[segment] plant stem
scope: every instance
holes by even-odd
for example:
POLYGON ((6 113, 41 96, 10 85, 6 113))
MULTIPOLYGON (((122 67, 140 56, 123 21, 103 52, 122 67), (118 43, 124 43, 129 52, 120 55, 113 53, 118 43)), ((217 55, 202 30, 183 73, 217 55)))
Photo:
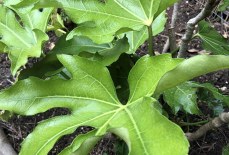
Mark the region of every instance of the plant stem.
POLYGON ((186 31, 184 35, 181 40, 181 43, 180 48, 178 53, 178 57, 181 58, 186 58, 187 54, 188 46, 188 44, 191 40, 192 39, 195 28, 196 25, 202 20, 211 15, 211 13, 216 6, 220 3, 220 0, 207 0, 207 1, 204 7, 200 13, 195 17, 189 20, 186 26, 186 31))
POLYGON ((151 25, 147 27, 148 29, 148 36, 149 34, 148 39, 148 53, 150 56, 154 56, 155 54, 153 50, 153 39, 152 26, 151 25))
POLYGON ((195 140, 199 138, 205 134, 210 130, 221 127, 224 124, 228 124, 229 122, 229 112, 225 112, 221 113, 218 117, 216 117, 212 120, 202 126, 196 131, 192 133, 186 133, 186 135, 187 137, 190 142, 195 140))
POLYGON ((17 154, 14 150, 12 146, 9 142, 6 135, 5 134, 2 129, 1 127, 0 130, 0 154, 3 155, 7 155, 5 154, 10 155, 17 155, 17 154))
POLYGON ((197 126, 210 122, 208 120, 204 120, 204 121, 195 122, 193 123, 185 122, 181 122, 180 125, 183 126, 197 126))
POLYGON ((170 27, 168 27, 168 38, 165 45, 164 46, 162 53, 166 53, 170 47, 170 52, 175 51, 177 48, 176 41, 175 28, 178 14, 178 10, 179 4, 177 3, 175 3, 173 9, 172 17, 170 27))

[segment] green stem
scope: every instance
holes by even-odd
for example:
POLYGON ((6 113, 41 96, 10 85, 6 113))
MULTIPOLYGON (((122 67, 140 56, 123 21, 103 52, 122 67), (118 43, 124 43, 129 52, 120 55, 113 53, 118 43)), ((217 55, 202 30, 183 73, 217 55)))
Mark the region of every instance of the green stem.
POLYGON ((208 123, 210 121, 208 120, 203 120, 205 121, 193 122, 195 123, 181 122, 180 125, 183 126, 197 126, 208 123))
POLYGON ((155 54, 153 50, 153 39, 152 26, 148 26, 147 29, 148 27, 148 36, 149 34, 148 39, 148 53, 150 56, 154 56, 155 54))

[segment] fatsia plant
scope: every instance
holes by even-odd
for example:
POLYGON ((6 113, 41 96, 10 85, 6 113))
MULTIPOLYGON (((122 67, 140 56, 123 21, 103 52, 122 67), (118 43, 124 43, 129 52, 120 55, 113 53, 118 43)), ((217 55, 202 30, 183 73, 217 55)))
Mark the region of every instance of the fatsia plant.
POLYGON ((75 35, 82 35, 88 37, 97 43, 104 43, 111 42, 115 35, 132 30, 140 30, 144 27, 148 27, 149 31, 152 31, 151 27, 153 22, 156 18, 159 15, 169 6, 176 2, 178 0, 124 0, 107 0, 103 1, 97 0, 93 1, 91 0, 87 1, 79 0, 41 0, 35 5, 37 8, 46 7, 56 7, 63 8, 66 12, 66 14, 70 17, 72 21, 80 25, 73 30, 68 36, 67 39, 71 38, 75 35))
MULTIPOLYGON (((199 93, 197 92, 201 90, 201 89, 207 94, 206 97, 207 98, 210 100, 210 98, 211 94, 214 98, 216 100, 221 103, 221 102, 226 106, 228 106, 229 104, 229 97, 228 95, 224 95, 219 92, 218 89, 213 86, 209 83, 202 84, 195 82, 187 81, 189 82, 182 83, 182 84, 164 91, 163 95, 164 99, 172 109, 175 115, 179 110, 181 110, 190 114, 199 114, 201 113, 198 107, 197 100, 199 93)), ((203 99, 204 96, 205 95, 201 95, 203 99)))
POLYGON ((88 154, 97 142, 105 135, 110 132, 118 136, 127 144, 130 155, 164 155, 170 154, 183 155, 188 153, 189 144, 181 128, 164 116, 161 112, 160 106, 156 99, 160 94, 169 89, 177 86, 197 76, 210 72, 222 69, 229 68, 228 56, 208 56, 204 55, 185 60, 171 58, 171 54, 164 54, 157 56, 151 56, 147 55, 139 59, 131 70, 128 77, 129 91, 129 97, 126 103, 119 100, 110 73, 106 67, 116 61, 122 53, 133 53, 148 38, 150 42, 149 54, 153 55, 152 46, 152 36, 162 31, 166 20, 164 10, 169 6, 176 2, 176 0, 72 0, 5 0, 3 6, 1 4, 0 13, 5 16, 0 16, 0 50, 8 52, 12 62, 12 71, 15 75, 20 66, 24 65, 28 57, 39 57, 42 52, 41 43, 47 39, 46 31, 47 23, 53 7, 64 9, 66 13, 78 26, 66 36, 62 37, 52 52, 37 65, 39 69, 44 67, 37 75, 30 72, 25 76, 32 75, 42 77, 45 73, 58 69, 48 75, 63 72, 70 74, 67 78, 56 76, 41 79, 32 77, 19 81, 10 88, 0 92, 0 109, 22 115, 29 116, 44 112, 53 108, 68 108, 70 113, 63 116, 58 116, 42 121, 24 141, 20 153, 22 155, 32 154, 41 155, 47 154, 61 137, 73 133, 79 126, 93 126, 93 131, 77 136, 72 143, 59 154, 64 155, 74 154, 83 155, 88 154), (12 19, 9 23, 7 19, 12 19))
POLYGON ((39 10, 34 10, 29 14, 24 14, 19 10, 17 10, 12 7, 10 9, 0 4, 0 47, 1 51, 8 53, 11 60, 11 71, 14 76, 20 67, 26 64, 28 57, 40 57, 42 52, 42 48, 43 42, 48 40, 48 36, 45 33, 49 17, 52 11, 52 8, 48 8, 41 11, 39 10), (20 21, 16 16, 18 15, 20 17, 20 21), (18 13, 16 15, 14 11, 18 13))
POLYGON ((199 29, 198 33, 193 37, 198 37, 202 40, 203 48, 210 52, 214 54, 220 54, 229 55, 229 43, 227 39, 225 38, 220 34, 212 27, 211 27, 209 23, 205 21, 201 21, 199 24, 199 29))
POLYGON ((42 121, 28 137, 23 142, 20 154, 47 154, 61 136, 72 133, 80 126, 91 126, 95 128, 92 132, 77 137, 70 146, 63 150, 61 154, 87 154, 99 139, 108 132, 112 132, 124 140, 127 144, 129 148, 129 153, 134 155, 143 153, 147 155, 156 154, 167 154, 182 155, 188 153, 188 143, 181 129, 175 124, 170 121, 158 111, 156 101, 152 96, 157 88, 160 87, 157 93, 163 92, 169 86, 163 86, 167 79, 172 79, 175 72, 176 79, 180 77, 176 84, 182 82, 206 72, 206 68, 198 69, 198 62, 204 59, 203 66, 209 66, 207 71, 213 71, 219 69, 229 68, 229 61, 221 61, 228 60, 228 56, 198 56, 184 61, 181 59, 174 59, 168 54, 161 55, 152 57, 147 55, 138 60, 130 72, 128 79, 130 90, 129 101, 125 104, 120 103, 117 97, 113 83, 108 71, 105 67, 98 62, 75 56, 63 55, 59 55, 58 58, 61 62, 72 75, 70 80, 54 77, 47 80, 42 80, 34 77, 20 81, 9 89, 0 94, 0 109, 8 110, 21 115, 34 115, 56 107, 68 108, 71 112, 69 115, 59 116, 42 121), (193 72, 185 76, 187 63, 193 63, 193 72), (214 61, 216 65, 209 65, 214 61))

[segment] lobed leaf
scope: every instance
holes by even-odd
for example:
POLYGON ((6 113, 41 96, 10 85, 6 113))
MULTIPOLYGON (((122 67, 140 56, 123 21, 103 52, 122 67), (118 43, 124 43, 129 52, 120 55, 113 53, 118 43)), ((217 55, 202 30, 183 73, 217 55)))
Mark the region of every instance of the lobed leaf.
POLYGON ((108 66, 117 60, 121 54, 128 51, 129 47, 128 43, 126 38, 120 39, 114 42, 114 46, 113 44, 96 44, 91 41, 93 40, 87 39, 89 38, 76 36, 73 39, 66 41, 66 36, 62 36, 56 44, 56 45, 53 50, 48 53, 44 59, 37 63, 31 68, 22 71, 19 77, 19 79, 24 79, 29 77, 30 76, 34 76, 39 77, 41 78, 46 76, 44 75, 48 72, 54 71, 61 68, 63 66, 62 65, 57 58, 57 54, 79 55, 95 61, 99 61, 101 63, 105 66, 108 66))
POLYGON ((221 101, 220 103, 225 103, 223 104, 229 106, 229 96, 221 94, 218 89, 213 86, 213 85, 209 83, 205 83, 201 84, 196 82, 190 82, 190 81, 181 84, 177 86, 164 91, 163 96, 165 100, 172 109, 175 114, 180 110, 182 110, 188 113, 193 114, 200 114, 200 111, 197 104, 197 95, 200 100, 206 99, 205 98, 205 93, 206 93, 206 98, 209 106, 212 106, 214 111, 217 112, 217 111, 222 109, 223 106, 221 104, 216 106, 217 105, 212 105, 211 101, 210 100, 211 96, 211 93, 214 98, 214 100, 221 101), (200 88, 207 90, 204 94, 200 94, 200 88))
POLYGON ((190 83, 186 82, 173 88, 171 88, 167 90, 163 93, 163 96, 165 100, 172 109, 175 114, 180 110, 182 110, 190 114, 200 114, 200 111, 197 104, 197 96, 196 91, 197 93, 197 88, 192 87, 190 83))
POLYGON ((76 23, 80 25, 76 28, 68 35, 67 39, 71 39, 75 35, 80 35, 88 37, 97 43, 104 43, 111 42, 116 34, 127 31, 134 30, 140 30, 144 26, 151 26, 155 18, 168 7, 177 1, 177 0, 141 0, 108 0, 103 2, 99 1, 88 1, 86 2, 82 0, 40 0, 40 3, 37 4, 37 7, 60 7, 64 9, 69 17, 76 23))
MULTIPOLYGON (((35 78, 30 78, 19 82, 10 88, 0 94, 0 109, 9 110, 22 115, 33 115, 57 107, 64 107, 70 110, 71 114, 63 116, 58 116, 42 121, 28 137, 24 140, 20 153, 21 155, 28 154, 47 154, 59 138, 65 135, 73 132, 80 126, 91 126, 97 129, 95 135, 89 136, 89 139, 95 136, 102 136, 109 131, 115 133, 127 143, 130 155, 141 154, 151 155, 152 154, 158 155, 165 154, 179 155, 187 154, 188 150, 188 143, 186 138, 180 127, 170 121, 154 108, 154 104, 155 100, 149 97, 140 97, 136 100, 125 105, 123 105, 118 101, 112 81, 108 71, 104 66, 97 62, 92 61, 76 56, 61 55, 57 57, 72 75, 72 79, 66 80, 56 78, 52 78, 48 80, 42 80, 35 78)), ((78 144, 74 145, 77 140, 73 142, 73 147, 79 145, 83 147, 83 141, 86 142, 86 135, 80 138, 82 141, 78 141, 78 144)), ((155 58, 143 57, 141 62, 135 65, 141 65, 142 61, 145 60, 152 63, 155 58)), ((167 55, 163 55, 156 58, 163 60, 172 59, 167 55)), ((81 147, 77 147, 74 152, 80 151, 81 147)), ((154 69, 156 75, 158 71, 160 76, 160 70, 154 69)), ((164 66, 159 67, 165 71, 164 66)), ((171 61, 172 64, 178 60, 171 61)), ((158 68, 158 66, 154 66, 151 68, 158 68)), ((152 80, 155 81, 154 78, 159 78, 154 76, 152 80)), ((132 74, 137 70, 133 69, 132 74)))
POLYGON ((192 83, 192 87, 202 88, 209 91, 213 96, 214 98, 221 101, 225 103, 225 105, 229 106, 229 95, 223 95, 223 94, 219 92, 220 91, 211 84, 209 83, 198 84, 200 83, 192 83))
POLYGON ((20 12, 25 14, 31 11, 34 6, 39 0, 4 0, 4 5, 12 9, 13 8, 20 12))
POLYGON ((221 55, 215 56, 199 55, 186 60, 179 64, 177 67, 170 71, 165 74, 160 80, 158 84, 154 94, 159 94, 163 92, 168 89, 180 84, 193 78, 207 73, 223 69, 229 68, 229 56, 225 56, 221 55))
POLYGON ((140 59, 132 69, 129 74, 128 80, 129 84, 130 90, 129 102, 132 102, 142 97, 147 96, 152 96, 157 86, 159 81, 162 77, 164 74, 173 69, 180 63, 184 60, 182 59, 172 59, 170 54, 164 54, 158 56, 152 57, 148 55, 145 56, 140 59))
POLYGON ((99 62, 105 66, 109 66, 110 65, 114 62, 115 62, 119 59, 120 55, 128 51, 129 49, 129 45, 127 41, 127 38, 125 37, 117 41, 116 42, 114 46, 109 48, 110 49, 107 49, 99 51, 96 53, 88 57, 89 59, 94 60, 99 62))
POLYGON ((40 56, 42 51, 41 46, 44 41, 48 40, 48 36, 45 33, 38 29, 33 30, 27 27, 22 27, 18 21, 17 20, 14 13, 9 9, 1 5, 0 8, 0 37, 1 35, 0 42, 1 42, 7 46, 3 51, 9 53, 9 57, 12 61, 11 66, 11 70, 13 75, 15 75, 18 69, 22 66, 27 62, 28 57, 38 57, 40 56))
POLYGON ((203 43, 203 48, 212 53, 215 54, 229 55, 229 43, 227 39, 225 38, 220 34, 205 21, 201 21, 200 23, 199 21, 199 32, 195 35, 199 37, 200 37, 203 43))
POLYGON ((72 155, 70 154, 79 155, 87 155, 91 152, 89 151, 92 150, 96 144, 101 138, 102 137, 96 136, 95 137, 96 131, 92 131, 90 132, 89 132, 85 134, 77 136, 74 140, 71 145, 67 147, 62 151, 61 152, 59 155, 72 155))
POLYGON ((46 32, 48 22, 51 14, 53 10, 53 8, 43 8, 45 9, 40 9, 32 10, 31 12, 27 13, 22 13, 19 11, 17 11, 18 15, 20 16, 21 20, 23 23, 23 24, 32 29, 38 29, 42 31, 42 32, 46 32))

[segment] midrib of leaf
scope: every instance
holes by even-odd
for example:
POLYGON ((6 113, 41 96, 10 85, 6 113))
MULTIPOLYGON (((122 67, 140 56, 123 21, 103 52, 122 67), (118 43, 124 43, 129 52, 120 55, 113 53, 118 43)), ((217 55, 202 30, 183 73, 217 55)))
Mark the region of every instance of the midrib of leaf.
MULTIPOLYGON (((219 45, 221 42, 220 41, 212 39, 212 38, 207 36, 199 35, 202 39, 203 37, 203 41, 204 39, 207 43, 208 41, 211 42, 212 44, 219 45)), ((229 45, 227 45, 228 46, 229 48, 229 45)))
POLYGON ((30 17, 29 14, 26 14, 28 20, 30 25, 31 29, 34 29, 34 27, 30 17))
MULTIPOLYGON (((142 74, 137 81, 137 83, 136 84, 132 95, 128 102, 128 104, 130 104, 129 101, 132 102, 134 102, 132 100, 138 87, 138 85, 141 80, 144 76, 144 75, 149 69, 154 67, 155 66, 150 66, 152 67, 149 67, 146 69, 145 70, 142 74)), ((155 88, 153 87, 148 91, 147 95, 155 88)), ((156 83, 155 84, 156 86, 156 83)), ((141 97, 140 96, 140 98, 141 98, 141 97)))
MULTIPOLYGON (((176 86, 177 90, 176 91, 178 90, 186 96, 189 95, 190 94, 188 94, 181 89, 180 90, 179 86, 176 86), (186 95, 186 94, 187 94, 188 95, 186 95)), ((191 99, 187 97, 186 97, 184 98, 191 99)), ((190 95, 192 95, 191 93, 190 95)))
MULTIPOLYGON (((212 45, 212 44, 214 44, 218 46, 218 44, 212 41, 206 37, 201 37, 205 41, 208 43, 209 46, 211 46, 212 48, 215 49, 216 51, 218 51, 218 49, 212 45), (213 43, 211 44, 211 43, 213 43)), ((201 35, 200 35, 201 36, 201 35)))
MULTIPOLYGON (((74 99, 89 100, 96 101, 98 102, 105 103, 105 104, 117 107, 120 107, 120 105, 115 104, 111 102, 109 102, 102 100, 94 98, 84 97, 69 96, 65 96, 57 95, 55 96, 49 96, 35 97, 35 98, 32 103, 32 104, 38 99, 44 99, 59 98, 67 98, 74 99)), ((22 99, 25 100, 31 100, 29 99, 22 99)), ((20 100, 16 100, 14 101, 18 101, 20 100)))
MULTIPOLYGON (((116 1, 118 0, 114 0, 115 3, 117 4, 126 11, 132 15, 140 20, 144 23, 145 23, 144 19, 142 19, 129 10, 123 6, 118 2, 116 1)), ((144 13, 146 12, 144 11, 143 11, 144 13)), ((141 4, 141 3, 140 2, 140 4, 141 4)), ((142 7, 142 6, 141 5, 141 7, 142 7)))
MULTIPOLYGON (((118 100, 113 97, 113 96, 108 90, 100 81, 89 74, 85 71, 81 69, 82 73, 83 72, 92 79, 100 85, 101 85, 111 98, 116 104, 120 104, 118 100)), ((75 73, 77 70, 77 69, 73 72, 75 73)), ((73 77, 73 79, 74 79, 74 78, 73 77)))
POLYGON ((124 17, 111 14, 110 14, 103 12, 94 11, 90 10, 86 10, 78 9, 73 7, 67 6, 64 7, 70 9, 74 10, 78 10, 79 11, 93 13, 100 14, 108 16, 112 16, 113 17, 127 20, 137 22, 142 24, 142 21, 144 24, 144 20, 141 20, 141 21, 128 18, 124 17))
POLYGON ((146 148, 144 144, 144 141, 141 135, 141 132, 140 132, 136 123, 130 111, 126 108, 125 107, 125 112, 126 112, 130 119, 133 124, 134 128, 139 139, 141 144, 144 151, 144 155, 150 155, 146 148))
POLYGON ((151 0, 150 10, 150 14, 148 18, 150 18, 148 19, 152 18, 152 12, 154 0, 151 0))
POLYGON ((17 38, 18 38, 18 40, 24 44, 27 48, 31 47, 30 44, 26 43, 21 37, 17 35, 18 34, 13 31, 8 27, 0 22, 0 25, 4 26, 2 27, 8 30, 11 34, 17 38))
MULTIPOLYGON (((111 117, 105 122, 103 126, 99 127, 105 127, 118 113, 122 111, 122 110, 126 112, 132 123, 137 135, 139 139, 141 144, 144 151, 144 155, 150 155, 145 146, 144 141, 141 135, 141 133, 131 113, 128 109, 128 107, 136 102, 136 101, 133 102, 128 105, 124 105, 126 106, 120 105, 116 107, 120 107, 119 108, 102 114, 98 116, 83 122, 76 124, 72 126, 68 127, 60 132, 59 132, 50 138, 49 139, 46 143, 44 143, 36 153, 36 155, 38 155, 42 150, 45 146, 58 136, 67 131, 80 126, 85 125, 90 122, 99 119, 108 115, 111 115, 111 117)), ((113 104, 111 105, 115 106, 117 105, 113 104)), ((103 103, 105 102, 103 101, 102 101, 103 103)))
POLYGON ((100 133, 100 132, 104 127, 106 127, 111 120, 122 110, 125 108, 125 106, 122 106, 122 107, 121 106, 119 106, 120 108, 116 110, 116 112, 99 129, 96 134, 100 133), (123 107, 123 108, 122 108, 123 107))
MULTIPOLYGON (((29 15, 30 14, 26 14, 28 21, 29 21, 29 25, 32 30, 34 29, 34 26, 29 15)), ((32 32, 33 36, 33 37, 35 41, 35 43, 37 43, 37 39, 34 31, 32 32)))
POLYGON ((134 89, 133 93, 128 102, 127 104, 131 104, 129 102, 134 102, 132 100, 134 96, 137 89, 139 83, 142 77, 145 77, 143 76, 144 74, 148 69, 146 69, 142 74, 139 79, 138 79, 134 89))
POLYGON ((40 149, 36 152, 36 155, 38 155, 46 145, 58 136, 65 132, 68 132, 66 131, 73 129, 71 128, 76 128, 77 126, 81 126, 87 123, 95 120, 107 115, 114 113, 116 113, 117 110, 120 110, 118 109, 104 113, 103 114, 88 120, 84 122, 82 122, 78 124, 68 127, 60 132, 59 132, 52 137, 50 138, 49 139, 45 144, 44 142, 44 146, 43 144, 40 149))
POLYGON ((141 0, 139 0, 140 6, 144 13, 146 19, 148 19, 148 18, 145 11, 141 2, 141 0))
POLYGON ((21 55, 23 51, 24 50, 20 49, 20 53, 17 57, 16 60, 16 64, 20 58, 21 55))

